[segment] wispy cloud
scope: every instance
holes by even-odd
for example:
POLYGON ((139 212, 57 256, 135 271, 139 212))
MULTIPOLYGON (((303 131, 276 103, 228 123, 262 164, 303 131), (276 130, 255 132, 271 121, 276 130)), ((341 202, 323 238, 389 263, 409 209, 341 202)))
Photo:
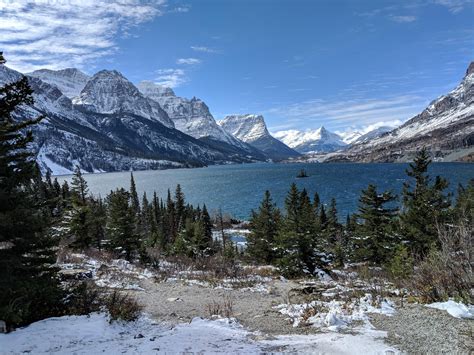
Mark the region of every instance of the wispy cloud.
POLYGON ((220 53, 220 51, 216 49, 211 48, 204 46, 191 46, 191 49, 197 52, 210 53, 220 53))
POLYGON ((295 128, 301 126, 311 127, 326 124, 334 129, 344 129, 348 127, 356 127, 361 128, 379 122, 401 122, 413 116, 421 110, 426 103, 421 97, 414 95, 402 95, 377 99, 350 99, 334 101, 329 101, 321 99, 315 99, 283 106, 276 107, 266 110, 265 113, 274 117, 284 120, 286 128, 295 128))
POLYGON ((156 77, 154 81, 157 84, 162 85, 168 87, 175 88, 187 82, 189 78, 187 78, 184 70, 180 69, 160 69, 156 71, 156 77))
POLYGON ((193 65, 200 64, 201 62, 201 60, 196 58, 179 58, 176 62, 177 64, 184 65, 193 65))
POLYGON ((447 7, 450 12, 454 14, 458 13, 465 9, 465 8, 470 6, 474 6, 474 1, 472 0, 434 0, 434 3, 440 5, 447 7))
POLYGON ((409 23, 413 22, 417 20, 417 18, 416 16, 406 15, 393 15, 389 17, 392 21, 400 23, 409 23))
POLYGON ((168 12, 182 13, 186 13, 190 11, 191 9, 192 8, 188 5, 183 5, 185 6, 178 6, 173 8, 168 12))
POLYGON ((161 7, 165 0, 150 1, 130 0, 123 0, 115 2, 100 0, 64 0, 46 1, 19 0, 0 2, 0 45, 9 60, 9 65, 21 71, 28 71, 44 67, 55 69, 72 66, 82 67, 98 58, 108 55, 117 50, 116 38, 121 35, 126 35, 131 28, 150 20, 162 14, 161 7))

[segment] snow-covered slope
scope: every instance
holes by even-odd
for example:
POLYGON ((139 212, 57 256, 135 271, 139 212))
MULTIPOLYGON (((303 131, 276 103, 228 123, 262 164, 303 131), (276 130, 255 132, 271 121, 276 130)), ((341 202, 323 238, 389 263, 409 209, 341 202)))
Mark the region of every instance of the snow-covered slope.
POLYGON ((379 137, 388 132, 392 131, 395 128, 386 126, 382 126, 377 128, 376 128, 367 132, 368 133, 356 132, 359 134, 354 134, 351 138, 347 137, 343 139, 345 143, 352 144, 357 144, 365 142, 379 137))
POLYGON ((272 159, 277 160, 287 159, 288 158, 297 156, 300 154, 273 137, 269 132, 263 117, 260 115, 247 114, 245 115, 231 115, 227 116, 222 120, 217 122, 220 126, 235 137, 261 150, 272 159))
POLYGON ((82 90, 85 86, 90 77, 76 68, 66 68, 68 69, 57 70, 43 69, 37 70, 26 74, 29 76, 35 77, 41 79, 42 81, 57 87, 66 97, 72 98, 79 95, 82 90))
POLYGON ((95 74, 87 83, 79 95, 73 99, 73 103, 84 110, 97 113, 106 114, 128 113, 159 122, 168 127, 174 128, 173 122, 168 116, 158 103, 145 97, 137 88, 120 73, 114 70, 102 70, 95 74))
POLYGON ((312 153, 323 153, 336 151, 343 148, 347 145, 340 136, 327 130, 323 127, 318 128, 320 129, 303 131, 293 130, 281 131, 274 133, 274 136, 290 147, 303 154, 312 153))
POLYGON ((468 68, 465 76, 459 85, 451 92, 436 99, 422 112, 394 130, 377 137, 354 145, 348 150, 343 159, 370 161, 389 161, 409 159, 411 155, 422 147, 427 147, 438 157, 444 156, 453 151, 470 149, 474 144, 474 61, 468 68))

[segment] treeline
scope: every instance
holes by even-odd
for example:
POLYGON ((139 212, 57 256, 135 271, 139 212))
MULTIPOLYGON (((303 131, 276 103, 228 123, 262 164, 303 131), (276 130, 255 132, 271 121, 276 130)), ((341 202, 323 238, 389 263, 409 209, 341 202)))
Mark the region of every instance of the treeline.
POLYGON ((428 169, 431 162, 427 151, 423 149, 417 155, 407 170, 407 181, 404 185, 402 195, 402 205, 398 208, 397 197, 390 191, 379 192, 375 185, 369 185, 360 195, 358 212, 352 215, 348 215, 344 224, 339 222, 336 202, 333 198, 328 207, 322 204, 317 192, 311 200, 306 190, 299 191, 296 184, 292 184, 285 200, 284 211, 280 211, 273 202, 269 191, 266 191, 258 211, 253 211, 250 223, 251 232, 247 239, 247 253, 250 259, 257 263, 268 263, 278 265, 284 274, 291 277, 314 274, 318 270, 327 270, 329 265, 342 266, 348 262, 368 262, 372 264, 385 266, 394 273, 402 273, 410 272, 414 262, 422 260, 431 252, 440 249, 439 229, 464 225, 472 232, 474 192, 474 180, 471 180, 467 187, 459 186, 456 200, 452 203, 452 196, 445 192, 449 182, 438 176, 432 180, 428 174, 428 169))
POLYGON ((206 205, 195 207, 187 203, 180 185, 177 186, 173 195, 168 191, 166 199, 159 198, 155 192, 150 201, 145 192, 140 201, 132 172, 129 192, 123 188, 111 191, 105 199, 93 196, 89 193, 87 183, 78 167, 76 168, 70 186, 66 180, 60 188, 56 178, 53 183, 47 173, 45 180, 46 191, 57 203, 55 209, 62 217, 54 228, 56 236, 60 237, 64 244, 72 248, 82 250, 92 247, 109 250, 130 261, 139 259, 143 262, 149 262, 151 255, 183 255, 194 258, 212 255, 220 248, 220 244, 213 240, 211 219, 206 205))

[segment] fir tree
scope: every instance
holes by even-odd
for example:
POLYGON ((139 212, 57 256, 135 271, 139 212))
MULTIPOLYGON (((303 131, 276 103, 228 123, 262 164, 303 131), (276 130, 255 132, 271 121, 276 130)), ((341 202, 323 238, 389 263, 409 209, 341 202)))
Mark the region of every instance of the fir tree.
MULTIPOLYGON (((0 88, 0 256, 0 319, 5 320, 8 326, 16 326, 26 324, 54 314, 60 303, 61 295, 56 274, 56 269, 51 266, 55 263, 55 241, 47 234, 48 226, 31 184, 38 177, 39 171, 36 166, 33 154, 26 148, 34 140, 30 127, 41 121, 42 116, 35 119, 18 121, 12 117, 20 105, 33 104, 32 91, 28 84, 27 77, 0 88)), ((5 62, 0 52, 0 66, 5 62)))
POLYGON ((140 247, 140 241, 135 229, 135 214, 130 205, 130 194, 122 188, 111 193, 107 198, 107 220, 106 227, 107 235, 110 241, 110 247, 114 250, 122 251, 126 259, 130 261, 140 247))
POLYGON ((184 227, 184 223, 186 219, 186 215, 185 200, 184 194, 181 188, 180 184, 178 184, 176 188, 174 202, 175 200, 175 214, 176 218, 175 223, 175 228, 178 232, 179 231, 184 227))
POLYGON ((276 207, 272 200, 270 192, 267 190, 257 212, 252 210, 250 222, 250 233, 247 238, 247 252, 252 259, 258 262, 273 263, 276 257, 275 244, 276 237, 279 229, 280 219, 280 212, 276 207))
POLYGON ((360 258, 378 264, 384 263, 392 254, 397 244, 394 234, 393 225, 397 209, 389 206, 397 198, 390 192, 378 193, 374 185, 369 184, 367 189, 362 191, 359 201, 359 212, 357 216, 360 222, 356 228, 357 241, 356 245, 358 248, 357 252, 360 258))
POLYGON ((429 249, 437 244, 437 224, 442 224, 446 221, 447 213, 447 209, 450 205, 449 197, 442 192, 447 188, 448 184, 446 180, 438 176, 432 181, 428 174, 428 168, 431 162, 428 152, 425 148, 417 153, 413 163, 410 163, 409 168, 406 172, 409 177, 414 179, 413 186, 410 182, 404 183, 403 196, 403 210, 401 215, 402 233, 406 239, 405 241, 412 252, 418 256, 424 256, 428 253, 429 249))
POLYGON ((140 206, 139 199, 133 174, 134 173, 130 173, 130 193, 131 207, 136 216, 138 216, 140 212, 140 206))

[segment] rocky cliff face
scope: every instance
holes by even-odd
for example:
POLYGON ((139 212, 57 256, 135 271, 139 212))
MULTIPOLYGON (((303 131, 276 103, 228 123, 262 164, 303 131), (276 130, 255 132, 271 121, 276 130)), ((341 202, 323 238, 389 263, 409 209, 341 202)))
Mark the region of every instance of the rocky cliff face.
POLYGON ((289 147, 280 141, 271 136, 268 130, 265 122, 263 116, 259 115, 245 114, 247 115, 229 115, 217 123, 224 129, 238 139, 247 143, 262 151, 270 158, 274 160, 281 160, 299 156, 299 153, 289 147))
POLYGON ((435 157, 441 160, 446 156, 450 156, 457 151, 462 155, 463 150, 468 154, 474 145, 474 62, 469 65, 464 77, 459 85, 451 92, 436 99, 422 112, 409 120, 401 126, 391 131, 373 139, 353 145, 345 154, 333 157, 333 161, 339 159, 361 161, 401 161, 408 160, 415 152, 423 147, 427 147, 435 157))

